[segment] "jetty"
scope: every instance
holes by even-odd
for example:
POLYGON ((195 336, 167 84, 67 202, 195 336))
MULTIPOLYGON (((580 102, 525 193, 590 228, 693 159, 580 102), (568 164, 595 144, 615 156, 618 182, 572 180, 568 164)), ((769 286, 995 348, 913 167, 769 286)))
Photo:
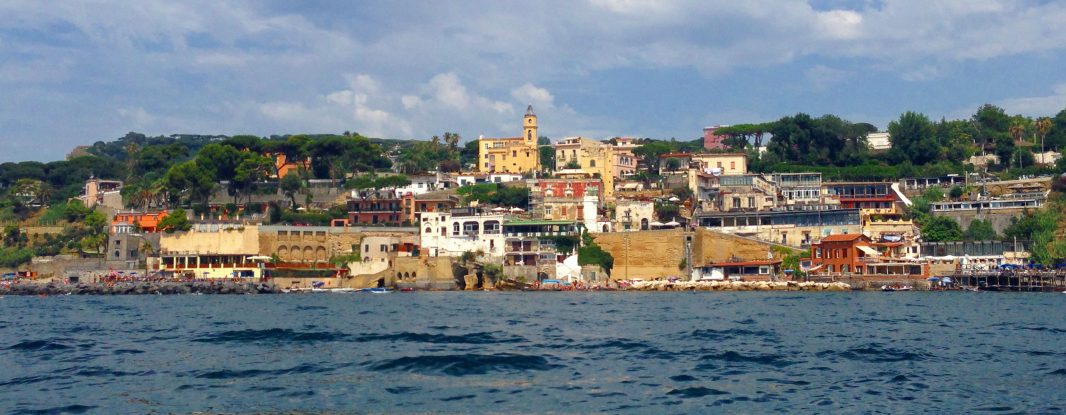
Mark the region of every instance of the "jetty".
POLYGON ((1066 290, 1066 273, 1059 271, 1035 271, 1031 270, 1019 271, 1005 270, 1007 271, 991 271, 957 272, 950 276, 958 286, 980 290, 991 291, 1040 292, 1060 292, 1066 290))

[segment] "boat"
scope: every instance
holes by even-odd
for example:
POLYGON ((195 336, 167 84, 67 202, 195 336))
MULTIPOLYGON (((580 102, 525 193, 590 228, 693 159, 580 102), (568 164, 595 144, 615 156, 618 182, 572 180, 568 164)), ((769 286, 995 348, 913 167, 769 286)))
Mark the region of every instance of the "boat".
POLYGON ((390 293, 393 291, 386 289, 388 288, 371 288, 370 287, 369 292, 375 294, 381 294, 390 293))
POLYGON ((886 285, 881 286, 881 290, 886 292, 907 291, 912 291, 913 287, 906 285, 891 285, 893 286, 886 285))

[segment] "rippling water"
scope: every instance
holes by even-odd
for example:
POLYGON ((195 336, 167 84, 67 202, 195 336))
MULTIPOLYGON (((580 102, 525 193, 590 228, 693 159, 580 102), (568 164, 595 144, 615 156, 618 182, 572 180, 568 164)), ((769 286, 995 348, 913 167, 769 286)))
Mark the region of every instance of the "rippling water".
POLYGON ((241 413, 304 411, 314 413, 380 412, 395 413, 455 412, 656 413, 801 411, 806 412, 1064 412, 1066 404, 1066 295, 987 293, 779 293, 757 292, 637 293, 445 293, 248 296, 7 297, 0 299, 0 409, 7 413, 186 413, 195 411, 241 413))

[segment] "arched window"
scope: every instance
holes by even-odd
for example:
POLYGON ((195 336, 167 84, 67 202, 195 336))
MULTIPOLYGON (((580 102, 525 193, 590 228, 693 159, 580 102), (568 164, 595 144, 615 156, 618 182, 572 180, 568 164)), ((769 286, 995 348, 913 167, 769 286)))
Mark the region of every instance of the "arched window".
POLYGON ((527 130, 527 140, 532 140, 533 138, 532 134, 532 130, 527 130))

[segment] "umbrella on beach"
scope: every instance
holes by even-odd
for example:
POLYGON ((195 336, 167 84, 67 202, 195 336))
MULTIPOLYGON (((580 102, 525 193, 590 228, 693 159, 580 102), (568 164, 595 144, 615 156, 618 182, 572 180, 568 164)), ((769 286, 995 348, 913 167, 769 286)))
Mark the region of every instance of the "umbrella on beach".
POLYGON ((663 223, 656 221, 654 221, 649 224, 649 225, 653 227, 660 227, 664 225, 663 223))
POLYGON ((496 207, 492 209, 491 210, 491 211, 496 212, 502 212, 507 210, 506 208, 502 207, 496 207))
POLYGON ((517 213, 524 212, 524 209, 523 209, 516 207, 512 207, 510 210, 510 212, 517 213))
POLYGON ((677 222, 673 220, 669 222, 668 222, 662 225, 669 227, 675 227, 680 226, 680 223, 677 222))

